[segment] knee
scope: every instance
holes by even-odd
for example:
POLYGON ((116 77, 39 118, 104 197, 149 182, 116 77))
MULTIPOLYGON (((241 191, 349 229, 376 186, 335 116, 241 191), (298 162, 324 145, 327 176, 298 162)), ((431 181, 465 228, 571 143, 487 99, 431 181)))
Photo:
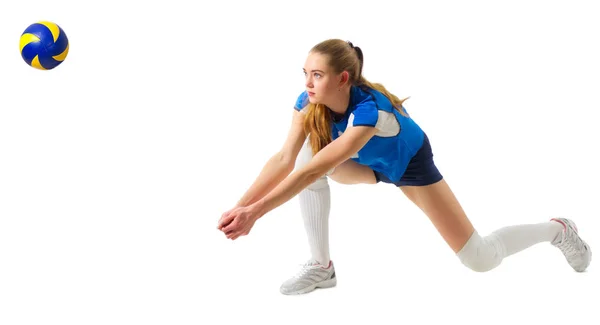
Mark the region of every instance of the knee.
POLYGON ((457 256, 464 266, 476 272, 487 272, 499 266, 503 259, 503 253, 502 244, 496 236, 492 235, 482 237, 475 231, 464 246, 457 254, 457 256))
POLYGON ((462 264, 468 268, 473 271, 482 273, 490 271, 495 268, 500 264, 494 259, 479 256, 475 258, 469 259, 461 259, 462 264))
MULTIPOLYGON (((307 165, 311 161, 313 157, 312 148, 308 139, 305 142, 298 155, 295 164, 295 168, 298 169, 303 167, 307 165)), ((324 188, 329 186, 327 176, 331 175, 334 172, 335 168, 330 170, 323 176, 318 179, 307 187, 307 189, 316 190, 324 188)))
POLYGON ((325 189, 329 190, 330 187, 329 184, 327 177, 323 176, 307 186, 304 190, 308 190, 317 191, 325 189))
POLYGON ((302 147, 297 156, 295 164, 296 168, 301 168, 308 164, 313 157, 312 148, 309 140, 307 139, 304 143, 302 147))

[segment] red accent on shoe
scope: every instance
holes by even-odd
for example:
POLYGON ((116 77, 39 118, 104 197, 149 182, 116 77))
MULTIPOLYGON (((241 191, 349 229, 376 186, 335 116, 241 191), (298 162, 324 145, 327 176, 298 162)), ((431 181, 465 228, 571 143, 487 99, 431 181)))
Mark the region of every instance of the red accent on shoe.
POLYGON ((554 218, 552 218, 551 221, 559 222, 559 223, 563 225, 565 232, 567 229, 567 225, 561 220, 554 218))

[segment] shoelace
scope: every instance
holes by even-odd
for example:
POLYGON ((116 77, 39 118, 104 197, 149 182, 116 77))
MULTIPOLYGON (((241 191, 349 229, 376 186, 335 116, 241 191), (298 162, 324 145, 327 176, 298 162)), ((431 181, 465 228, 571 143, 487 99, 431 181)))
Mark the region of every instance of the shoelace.
POLYGON ((308 262, 300 265, 300 271, 294 276, 297 278, 301 278, 311 270, 321 268, 321 266, 317 264, 314 264, 313 260, 308 262))
POLYGON ((569 229, 565 235, 562 241, 557 245, 562 252, 568 257, 570 258, 574 257, 584 249, 583 241, 580 239, 573 229, 569 229))

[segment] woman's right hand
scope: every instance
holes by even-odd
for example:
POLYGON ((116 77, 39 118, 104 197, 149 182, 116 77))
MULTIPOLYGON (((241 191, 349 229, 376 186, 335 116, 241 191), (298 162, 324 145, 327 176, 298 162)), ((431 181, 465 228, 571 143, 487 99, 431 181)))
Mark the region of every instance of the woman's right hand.
POLYGON ((221 230, 228 225, 231 221, 230 219, 226 224, 224 223, 223 222, 228 219, 229 218, 227 218, 232 211, 240 207, 240 206, 237 205, 235 206, 229 210, 223 213, 220 219, 219 218, 217 229, 221 230))

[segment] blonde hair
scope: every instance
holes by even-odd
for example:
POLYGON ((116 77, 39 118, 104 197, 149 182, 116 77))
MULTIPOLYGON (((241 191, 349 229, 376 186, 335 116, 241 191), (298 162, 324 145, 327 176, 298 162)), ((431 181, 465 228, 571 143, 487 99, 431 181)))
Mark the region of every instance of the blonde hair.
MULTIPOLYGON (((317 53, 327 56, 329 65, 335 73, 340 73, 346 70, 349 74, 349 82, 353 85, 363 88, 373 89, 382 93, 402 115, 408 116, 401 106, 407 98, 401 100, 396 96, 388 91, 382 84, 369 82, 362 74, 363 60, 362 50, 351 43, 338 39, 329 39, 315 45, 310 52, 317 53)), ((314 155, 332 141, 331 128, 331 123, 332 117, 329 109, 322 104, 317 104, 309 103, 307 109, 304 125, 305 132, 309 135, 309 140, 313 150, 314 155)))

